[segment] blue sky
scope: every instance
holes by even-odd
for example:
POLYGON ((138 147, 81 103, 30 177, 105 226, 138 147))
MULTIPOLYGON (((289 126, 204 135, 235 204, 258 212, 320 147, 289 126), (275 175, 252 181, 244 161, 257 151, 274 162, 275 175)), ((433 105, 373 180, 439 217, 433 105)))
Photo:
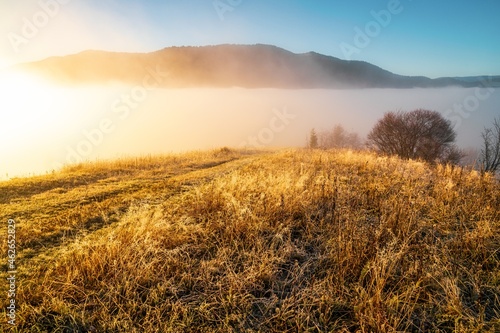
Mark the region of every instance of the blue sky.
POLYGON ((358 0, 289 0, 285 1, 243 0, 120 0, 28 0, 20 2, 0 1, 0 33, 3 37, 0 43, 0 68, 20 62, 36 60, 50 56, 70 54, 89 49, 135 52, 147 52, 175 45, 203 45, 227 43, 244 44, 266 43, 276 45, 297 53, 314 51, 343 59, 364 60, 396 73, 406 75, 423 75, 431 77, 479 75, 500 75, 500 0, 465 1, 393 0, 362 1, 358 0), (34 30, 29 30, 29 24, 38 23, 34 30), (49 14, 44 14, 43 7, 48 8, 49 14))

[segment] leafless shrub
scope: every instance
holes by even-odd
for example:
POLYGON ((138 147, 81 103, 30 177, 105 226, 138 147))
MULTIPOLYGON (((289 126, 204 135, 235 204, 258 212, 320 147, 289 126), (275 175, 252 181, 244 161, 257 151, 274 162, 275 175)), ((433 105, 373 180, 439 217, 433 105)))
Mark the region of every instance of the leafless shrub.
POLYGON ((374 127, 368 136, 368 144, 380 152, 385 154, 396 155, 406 159, 420 159, 429 162, 445 162, 455 163, 459 162, 462 154, 454 144, 456 134, 453 129, 450 121, 443 118, 439 112, 421 109, 408 112, 388 112, 384 116, 374 127))
POLYGON ((346 148, 359 149, 362 145, 361 140, 358 134, 354 132, 348 132, 341 124, 337 124, 330 130, 323 131, 319 135, 319 146, 324 149, 339 148, 346 148))
POLYGON ((495 172, 499 170, 500 166, 500 121, 497 119, 495 119, 492 128, 485 128, 482 134, 483 142, 483 146, 481 150, 480 159, 480 163, 483 171, 488 172, 495 172))

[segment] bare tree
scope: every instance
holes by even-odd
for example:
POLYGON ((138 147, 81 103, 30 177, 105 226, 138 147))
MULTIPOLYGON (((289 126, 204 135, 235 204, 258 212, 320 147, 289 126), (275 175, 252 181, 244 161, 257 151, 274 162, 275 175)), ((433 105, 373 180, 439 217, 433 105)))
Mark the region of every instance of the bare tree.
POLYGON ((333 148, 352 148, 356 149, 361 147, 361 140, 358 134, 349 132, 344 129, 342 125, 336 124, 331 130, 323 131, 319 134, 319 146, 326 149, 333 148))
POLYGON ((497 172, 500 168, 500 120, 494 119, 492 128, 485 128, 482 134, 483 142, 483 146, 481 150, 480 157, 480 163, 483 171, 488 172, 497 172))
POLYGON ((456 135, 451 125, 451 122, 443 118, 441 114, 435 111, 419 109, 409 112, 388 112, 377 123, 369 134, 367 144, 382 153, 397 155, 403 158, 410 159, 421 159, 430 162, 445 162, 458 163, 461 157, 461 153, 454 144, 456 135))

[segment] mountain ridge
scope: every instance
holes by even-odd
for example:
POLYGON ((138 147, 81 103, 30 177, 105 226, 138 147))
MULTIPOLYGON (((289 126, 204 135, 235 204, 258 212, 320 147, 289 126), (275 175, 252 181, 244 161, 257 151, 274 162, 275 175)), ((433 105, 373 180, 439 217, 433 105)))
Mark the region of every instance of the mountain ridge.
POLYGON ((277 46, 263 44, 247 45, 221 44, 206 46, 174 46, 147 53, 113 52, 94 50, 86 50, 72 55, 51 57, 35 62, 20 64, 14 68, 35 72, 67 84, 98 83, 118 81, 133 84, 141 84, 148 72, 154 69, 170 73, 159 82, 159 86, 167 88, 210 87, 275 88, 295 89, 322 88, 350 89, 355 88, 432 88, 452 86, 465 87, 500 87, 500 76, 445 77, 433 79, 423 76, 405 76, 396 74, 364 61, 344 60, 312 51, 305 53, 293 53, 277 46))

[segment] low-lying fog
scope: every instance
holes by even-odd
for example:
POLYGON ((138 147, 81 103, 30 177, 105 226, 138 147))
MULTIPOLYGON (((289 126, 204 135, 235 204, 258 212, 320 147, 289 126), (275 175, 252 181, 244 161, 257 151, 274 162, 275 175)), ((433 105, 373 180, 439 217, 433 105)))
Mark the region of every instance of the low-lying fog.
POLYGON ((386 111, 424 108, 441 112, 456 125, 458 146, 464 148, 481 146, 481 131, 500 113, 500 89, 469 89, 457 88, 423 89, 308 90, 250 89, 156 89, 148 91, 140 87, 111 86, 73 87, 50 86, 46 82, 28 81, 4 77, 0 83, 3 98, 2 119, 0 127, 0 178, 46 172, 65 164, 79 161, 212 148, 217 147, 304 146, 310 129, 325 130, 341 123, 346 130, 365 136, 386 111))

